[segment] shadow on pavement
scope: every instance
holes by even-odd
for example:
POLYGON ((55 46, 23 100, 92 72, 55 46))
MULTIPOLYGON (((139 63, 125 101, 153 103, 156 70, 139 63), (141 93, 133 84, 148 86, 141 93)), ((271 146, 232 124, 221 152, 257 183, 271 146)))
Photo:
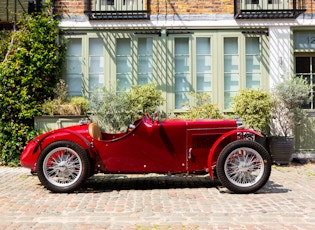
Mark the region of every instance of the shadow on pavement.
POLYGON ((103 176, 96 175, 87 180, 87 181, 78 192, 95 192, 93 193, 102 192, 107 192, 125 190, 149 190, 160 189, 183 188, 214 188, 221 185, 218 180, 212 180, 207 176, 188 177, 182 176, 160 176, 162 175, 154 176, 133 176, 129 177, 124 175, 101 175, 103 176))
POLYGON ((292 190, 285 188, 281 185, 269 180, 265 186, 261 189, 258 191, 257 192, 257 193, 262 194, 268 194, 283 193, 287 193, 291 191, 292 191, 292 190))
MULTIPOLYGON (((81 193, 87 193, 91 192, 95 193, 102 192, 108 192, 126 190, 144 190, 167 189, 171 189, 178 188, 176 189, 187 188, 217 188, 220 193, 231 193, 230 191, 224 188, 222 189, 221 183, 217 180, 211 180, 209 176, 166 176, 162 175, 144 176, 139 175, 130 177, 125 175, 96 175, 87 180, 87 181, 78 192, 81 193)), ((268 181, 266 185, 263 188, 256 192, 256 194, 267 194, 284 193, 288 193, 290 190, 283 187, 283 186, 272 181, 268 181)))

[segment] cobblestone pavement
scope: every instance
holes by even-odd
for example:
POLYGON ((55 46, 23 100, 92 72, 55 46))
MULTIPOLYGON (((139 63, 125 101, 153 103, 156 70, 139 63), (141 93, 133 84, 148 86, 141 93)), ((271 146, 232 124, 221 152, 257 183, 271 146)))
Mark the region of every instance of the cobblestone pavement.
POLYGON ((149 175, 139 175, 135 176, 127 175, 98 175, 91 178, 80 191, 70 194, 53 194, 41 186, 37 177, 31 175, 28 169, 18 168, 0 167, 0 229, 131 229, 141 230, 152 229, 158 230, 163 229, 267 229, 315 229, 315 164, 306 164, 287 167, 273 166, 271 177, 267 185, 256 194, 242 195, 233 194, 223 188, 216 182, 211 182, 208 177, 184 177, 149 175))

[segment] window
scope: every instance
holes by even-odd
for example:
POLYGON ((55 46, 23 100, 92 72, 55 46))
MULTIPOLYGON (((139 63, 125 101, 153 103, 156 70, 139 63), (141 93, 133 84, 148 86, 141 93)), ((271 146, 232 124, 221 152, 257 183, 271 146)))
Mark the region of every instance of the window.
POLYGON ((311 98, 313 98, 312 102, 304 106, 305 109, 314 109, 315 103, 314 93, 315 91, 315 56, 308 56, 304 57, 296 57, 295 61, 295 65, 296 75, 301 77, 307 80, 307 82, 313 86, 311 92, 309 92, 313 97, 311 98))
POLYGON ((196 84, 196 92, 199 93, 211 93, 212 91, 211 78, 212 80, 212 64, 211 47, 210 38, 204 37, 197 37, 196 42, 196 79, 197 77, 196 84))
POLYGON ((104 62, 105 64, 104 57, 104 50, 103 52, 104 43, 102 39, 98 38, 90 38, 89 41, 89 93, 93 92, 95 90, 104 86, 104 62))
POLYGON ((153 38, 139 38, 138 41, 138 54, 137 61, 138 59, 137 81, 139 85, 147 84, 148 83, 153 81, 153 38))
POLYGON ((260 46, 260 41, 258 37, 247 37, 246 40, 246 49, 245 53, 246 57, 246 87, 249 88, 253 88, 257 89, 260 88, 261 84, 261 73, 260 46))
POLYGON ((228 37, 224 38, 224 109, 226 109, 230 108, 230 104, 232 100, 232 99, 238 92, 240 88, 239 69, 239 59, 238 38, 236 37, 228 37))
POLYGON ((82 76, 83 78, 82 71, 82 39, 80 38, 71 38, 73 39, 69 39, 68 47, 66 57, 67 62, 67 66, 66 70, 68 87, 68 92, 69 96, 81 96, 82 94, 82 76))
POLYGON ((129 38, 121 38, 116 40, 116 72, 117 87, 117 91, 124 91, 132 86, 132 66, 131 45, 131 39, 129 38))
POLYGON ((190 82, 190 61, 189 42, 189 38, 175 38, 175 51, 174 55, 175 55, 174 59, 175 65, 175 109, 182 109, 186 106, 189 101, 189 92, 191 91, 190 82))

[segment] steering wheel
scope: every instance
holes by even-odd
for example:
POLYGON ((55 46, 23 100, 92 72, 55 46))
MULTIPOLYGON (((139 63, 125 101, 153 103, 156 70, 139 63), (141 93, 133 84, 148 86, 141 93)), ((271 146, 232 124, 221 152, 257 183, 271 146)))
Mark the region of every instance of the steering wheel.
POLYGON ((126 133, 128 133, 129 129, 134 129, 135 127, 133 123, 132 125, 133 117, 132 115, 130 118, 130 122, 128 123, 126 133))

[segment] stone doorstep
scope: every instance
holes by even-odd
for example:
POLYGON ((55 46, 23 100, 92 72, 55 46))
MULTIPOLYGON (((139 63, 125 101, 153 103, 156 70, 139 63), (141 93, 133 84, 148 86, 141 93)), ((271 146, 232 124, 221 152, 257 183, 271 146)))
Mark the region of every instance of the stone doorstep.
POLYGON ((293 154, 292 155, 291 160, 306 161, 310 162, 315 163, 315 151, 304 151, 302 152, 296 152, 293 154))

